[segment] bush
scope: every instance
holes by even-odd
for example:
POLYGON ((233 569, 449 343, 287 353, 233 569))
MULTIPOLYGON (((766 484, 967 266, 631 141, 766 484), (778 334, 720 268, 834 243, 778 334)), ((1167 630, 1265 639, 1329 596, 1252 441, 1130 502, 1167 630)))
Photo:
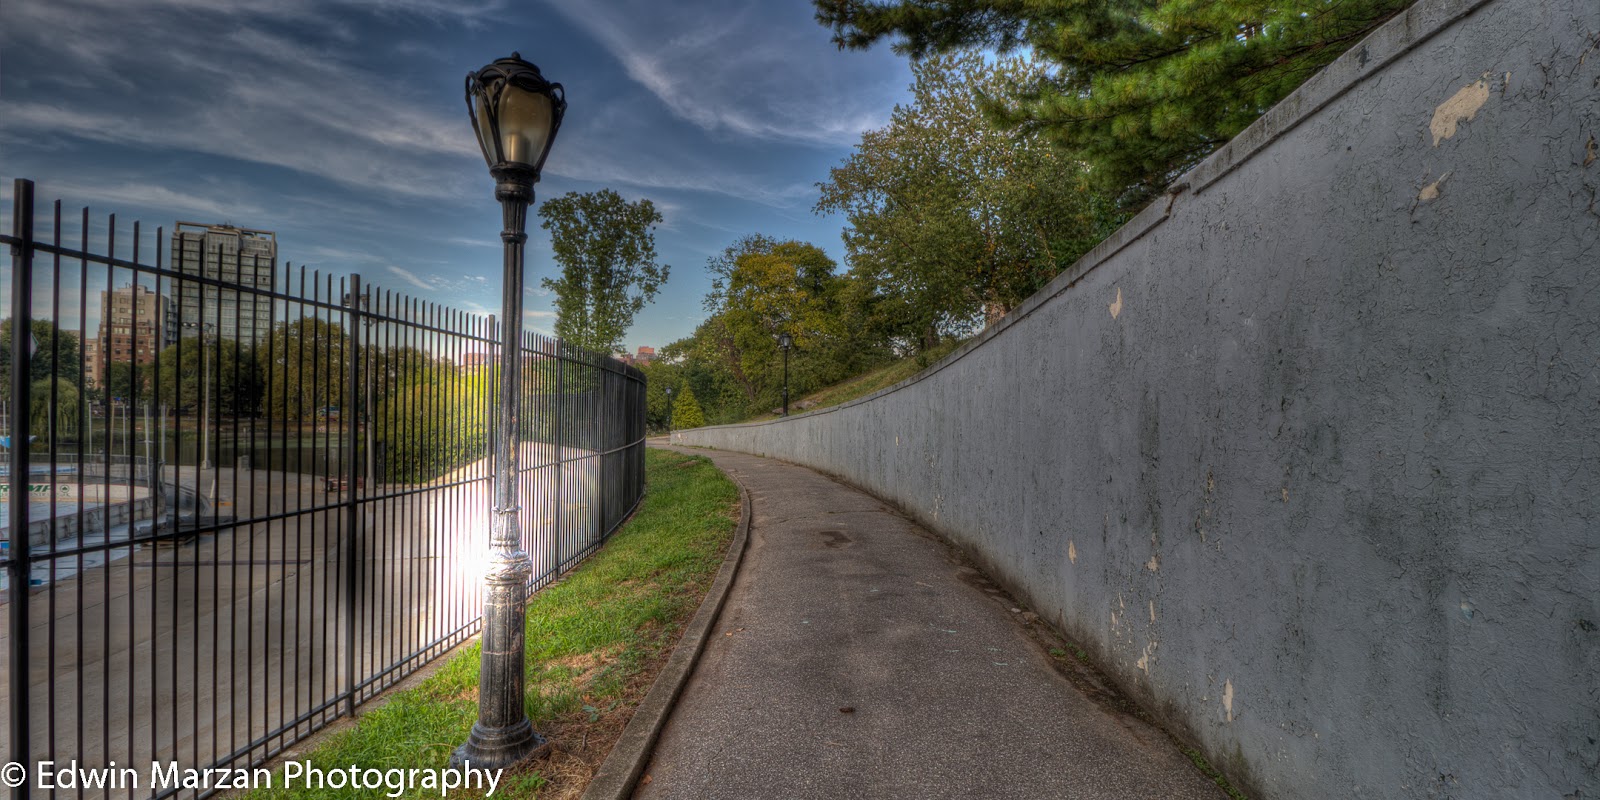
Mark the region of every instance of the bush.
POLYGON ((702 408, 695 397, 692 388, 685 384, 683 389, 674 405, 672 416, 672 428, 677 429, 687 429, 705 426, 706 422, 702 408))

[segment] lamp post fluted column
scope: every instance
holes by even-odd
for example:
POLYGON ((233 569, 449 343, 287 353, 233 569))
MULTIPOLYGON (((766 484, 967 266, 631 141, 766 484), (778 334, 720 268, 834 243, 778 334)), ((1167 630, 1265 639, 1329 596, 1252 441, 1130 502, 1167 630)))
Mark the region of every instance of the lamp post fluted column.
POLYGON ((533 199, 533 190, 566 106, 561 86, 544 80, 536 67, 515 53, 467 76, 466 97, 473 123, 496 186, 495 194, 503 213, 503 303, 501 325, 490 552, 485 572, 478 717, 466 742, 452 755, 452 766, 495 770, 521 761, 546 748, 546 740, 533 729, 525 710, 525 634, 527 586, 533 572, 532 560, 522 544, 518 484, 519 471, 524 270, 527 211, 533 199))
POLYGON ((504 245, 503 298, 499 367, 500 375, 494 469, 493 511, 489 561, 484 577, 484 605, 480 671, 479 716, 466 743, 457 749, 452 761, 493 770, 522 760, 545 744, 545 739, 533 729, 524 709, 526 588, 534 567, 522 544, 517 481, 520 443, 521 323, 523 312, 523 252, 526 239, 526 213, 533 196, 531 175, 522 170, 496 169, 496 197, 502 205, 504 221, 501 237, 504 245))

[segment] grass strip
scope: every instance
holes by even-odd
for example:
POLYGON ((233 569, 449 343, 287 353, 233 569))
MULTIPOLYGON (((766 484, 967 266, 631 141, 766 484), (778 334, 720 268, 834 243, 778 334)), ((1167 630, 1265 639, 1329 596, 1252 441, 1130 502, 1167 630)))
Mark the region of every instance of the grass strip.
MULTIPOLYGON (((791 413, 801 413, 843 404, 871 394, 914 376, 956 350, 965 340, 952 339, 926 352, 901 359, 816 391, 791 403, 791 413)), ((746 422, 764 421, 778 418, 779 414, 770 411, 749 417, 746 422)))
MULTIPOLYGON (((493 796, 497 798, 578 798, 642 700, 719 569, 737 519, 738 489, 706 459, 653 449, 646 452, 647 493, 637 514, 601 549, 560 582, 540 592, 528 601, 526 709, 535 728, 556 745, 550 758, 506 772, 493 796)), ((355 726, 334 734, 294 760, 325 770, 443 768, 453 749, 466 739, 477 712, 479 648, 474 642, 418 686, 395 693, 385 705, 361 716, 355 726)), ((394 796, 390 790, 286 788, 280 772, 270 788, 251 792, 250 798, 370 798, 394 796)), ((438 791, 418 790, 399 796, 438 797, 438 791)), ((474 797, 482 793, 454 790, 449 797, 474 797)))

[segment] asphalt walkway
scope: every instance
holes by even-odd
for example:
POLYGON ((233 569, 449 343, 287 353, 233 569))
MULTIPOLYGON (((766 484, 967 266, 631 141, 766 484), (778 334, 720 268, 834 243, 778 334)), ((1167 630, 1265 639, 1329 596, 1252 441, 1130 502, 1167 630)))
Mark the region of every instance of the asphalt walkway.
POLYGON ((753 503, 749 548, 712 636, 660 738, 636 798, 1109 798, 1224 798, 1162 731, 1085 695, 1060 673, 1009 601, 940 541, 874 498, 802 467, 743 454, 697 450, 747 487, 753 503))

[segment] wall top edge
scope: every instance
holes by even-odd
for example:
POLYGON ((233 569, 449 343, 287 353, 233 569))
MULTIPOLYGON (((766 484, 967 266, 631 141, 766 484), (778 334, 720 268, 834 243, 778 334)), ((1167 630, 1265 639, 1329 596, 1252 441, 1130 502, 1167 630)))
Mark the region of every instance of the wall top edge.
POLYGON ((710 426, 693 430, 712 430, 752 428, 801 420, 842 410, 876 400, 934 376, 1009 329, 1176 214, 1182 214, 1184 194, 1199 194, 1250 160, 1254 156, 1397 59, 1495 0, 1420 0, 1384 24, 1318 72, 1218 150, 1173 182, 1164 196, 1157 198, 1005 317, 924 370, 904 380, 866 396, 834 406, 771 420, 710 426))

